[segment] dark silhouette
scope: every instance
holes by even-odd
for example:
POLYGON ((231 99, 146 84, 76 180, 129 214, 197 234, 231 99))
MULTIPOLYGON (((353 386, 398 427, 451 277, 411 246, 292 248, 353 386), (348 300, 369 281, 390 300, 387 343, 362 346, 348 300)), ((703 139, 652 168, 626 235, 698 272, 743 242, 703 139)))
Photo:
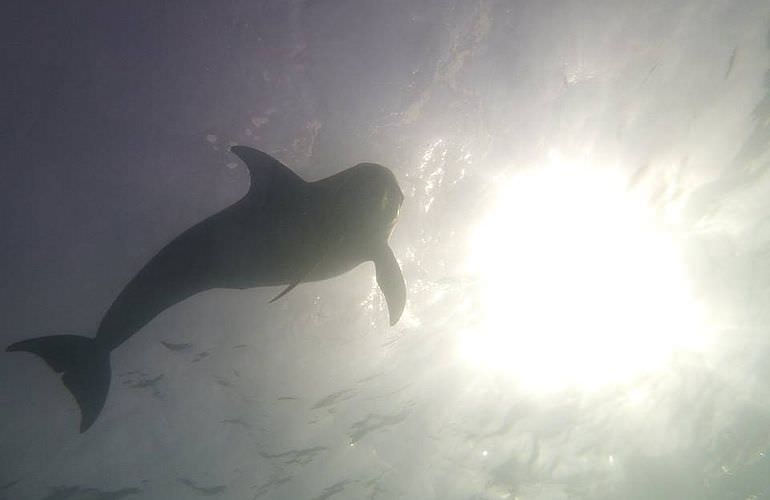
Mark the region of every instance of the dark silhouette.
POLYGON ((14 343, 6 351, 23 351, 40 355, 57 373, 63 373, 62 381, 74 396, 81 410, 81 433, 92 425, 104 405, 110 384, 110 353, 163 311, 197 293, 214 288, 243 289, 260 286, 288 285, 273 301, 284 295, 300 283, 327 279, 344 273, 366 261, 374 261, 377 281, 388 303, 391 326, 398 321, 405 305, 406 289, 401 270, 387 242, 404 198, 393 173, 382 165, 362 163, 319 181, 307 182, 271 156, 248 147, 234 145, 231 149, 249 168, 252 181, 249 191, 241 200, 185 231, 156 254, 122 290, 105 315, 94 338, 72 335, 47 336, 14 343))

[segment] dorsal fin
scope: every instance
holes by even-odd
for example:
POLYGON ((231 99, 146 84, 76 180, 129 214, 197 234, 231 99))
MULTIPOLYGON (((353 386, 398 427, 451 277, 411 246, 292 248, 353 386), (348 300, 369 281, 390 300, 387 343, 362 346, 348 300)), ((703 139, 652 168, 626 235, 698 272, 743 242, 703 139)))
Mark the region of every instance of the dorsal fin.
POLYGON ((261 151, 245 146, 236 145, 229 149, 242 160, 249 170, 251 181, 248 196, 267 193, 273 196, 286 190, 293 190, 307 183, 302 178, 275 158, 261 151))

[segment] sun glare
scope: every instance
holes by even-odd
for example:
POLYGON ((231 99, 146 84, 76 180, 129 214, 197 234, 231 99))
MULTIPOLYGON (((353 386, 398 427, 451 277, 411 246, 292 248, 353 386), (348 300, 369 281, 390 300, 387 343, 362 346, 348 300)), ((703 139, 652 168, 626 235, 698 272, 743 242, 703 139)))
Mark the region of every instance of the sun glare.
POLYGON ((481 279, 480 322, 460 334, 460 356, 477 365, 505 372, 533 391, 576 387, 587 389, 628 381, 632 377, 662 368, 675 352, 701 349, 698 310, 689 290, 686 274, 676 240, 656 222, 653 210, 627 189, 627 179, 616 172, 553 160, 547 166, 522 172, 504 182, 494 206, 472 234, 468 268, 481 279))

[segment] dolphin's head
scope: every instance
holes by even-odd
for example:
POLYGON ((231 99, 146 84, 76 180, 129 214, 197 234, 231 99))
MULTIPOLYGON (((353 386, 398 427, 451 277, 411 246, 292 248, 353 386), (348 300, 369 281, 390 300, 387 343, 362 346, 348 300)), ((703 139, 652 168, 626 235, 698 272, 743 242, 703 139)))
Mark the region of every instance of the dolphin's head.
POLYGON ((361 163, 342 172, 343 176, 340 183, 337 202, 348 220, 346 226, 358 232, 361 237, 387 240, 391 234, 397 220, 400 208, 404 200, 404 196, 392 171, 381 165, 373 163, 361 163))

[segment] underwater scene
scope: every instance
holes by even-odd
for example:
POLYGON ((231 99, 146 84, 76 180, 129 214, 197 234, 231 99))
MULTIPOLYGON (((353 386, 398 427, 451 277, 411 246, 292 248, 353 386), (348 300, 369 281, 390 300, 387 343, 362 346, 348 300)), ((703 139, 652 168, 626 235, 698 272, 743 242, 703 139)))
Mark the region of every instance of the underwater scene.
POLYGON ((172 2, 12 1, 0 5, 0 117, 0 500, 271 500, 563 500, 770 500, 770 5, 766 0, 247 0, 172 2))

